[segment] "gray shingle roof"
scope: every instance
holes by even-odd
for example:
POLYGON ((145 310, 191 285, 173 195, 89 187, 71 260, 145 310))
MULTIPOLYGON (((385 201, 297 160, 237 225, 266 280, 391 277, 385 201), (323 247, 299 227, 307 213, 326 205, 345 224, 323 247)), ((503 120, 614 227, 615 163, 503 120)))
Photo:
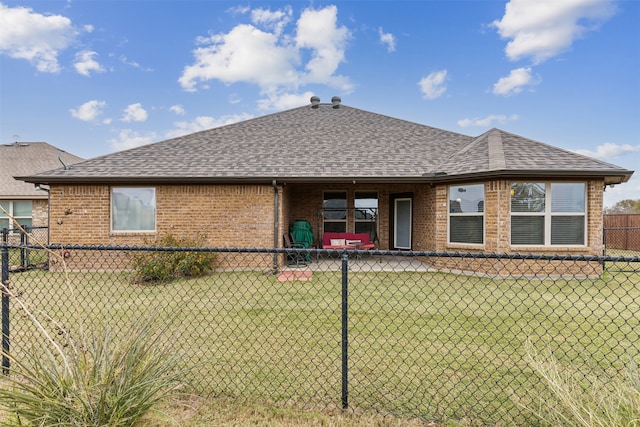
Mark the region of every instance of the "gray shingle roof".
POLYGON ((61 167, 63 166, 58 159, 58 154, 65 164, 70 165, 83 160, 82 158, 70 154, 44 142, 20 142, 0 146, 0 198, 10 199, 17 198, 29 199, 34 198, 47 198, 47 194, 42 191, 36 190, 33 184, 14 179, 14 177, 40 173, 61 167))
POLYGON ((99 157, 77 164, 67 170, 57 170, 24 178, 31 182, 164 182, 269 181, 273 179, 291 181, 319 181, 355 180, 381 181, 451 179, 461 176, 530 171, 534 170, 552 174, 558 171, 617 177, 618 182, 627 180, 632 172, 616 166, 494 129, 476 138, 374 113, 343 105, 336 109, 330 104, 321 104, 316 108, 305 106, 148 145, 99 157))

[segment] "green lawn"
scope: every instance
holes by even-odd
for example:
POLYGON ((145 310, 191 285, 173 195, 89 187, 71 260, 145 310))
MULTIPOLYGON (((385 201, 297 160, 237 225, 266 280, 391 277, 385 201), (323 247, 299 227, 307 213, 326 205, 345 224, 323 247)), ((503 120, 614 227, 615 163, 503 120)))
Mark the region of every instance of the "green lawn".
MULTIPOLYGON (((550 349, 561 362, 611 373, 623 372, 630 356, 640 363, 640 273, 605 273, 601 279, 550 280, 494 279, 441 273, 383 272, 349 273, 349 404, 351 409, 418 415, 428 419, 472 419, 491 424, 501 421, 529 424, 533 421, 513 404, 514 399, 528 405, 532 388, 544 390, 523 359, 524 344, 528 338, 540 349, 550 349)), ((15 288, 21 292, 23 301, 42 319, 45 313, 77 337, 79 313, 86 331, 107 322, 124 335, 132 324, 151 314, 165 327, 160 339, 171 342, 186 364, 196 364, 190 381, 201 396, 254 400, 323 411, 341 407, 341 277, 339 272, 314 272, 312 281, 278 282, 275 277, 258 272, 219 272, 206 277, 160 286, 131 286, 128 273, 69 273, 68 284, 62 272, 31 271, 10 276, 15 288)), ((29 351, 29 341, 37 338, 38 332, 14 302, 11 320, 12 353, 29 351)), ((45 322, 49 330, 55 333, 54 322, 45 322)))

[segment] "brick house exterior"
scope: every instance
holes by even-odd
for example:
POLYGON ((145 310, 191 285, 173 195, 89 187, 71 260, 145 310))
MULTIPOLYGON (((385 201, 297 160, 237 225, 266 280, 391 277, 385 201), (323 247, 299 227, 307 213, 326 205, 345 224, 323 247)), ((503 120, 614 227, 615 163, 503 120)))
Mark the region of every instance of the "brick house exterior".
MULTIPOLYGON (((24 181, 50 185, 51 242, 63 244, 136 245, 165 234, 184 235, 205 234, 209 245, 216 247, 282 247, 282 236, 296 220, 308 221, 312 225, 316 247, 324 231, 367 229, 376 237, 379 249, 505 253, 570 254, 598 255, 602 253, 602 205, 605 186, 626 182, 634 172, 499 130, 493 129, 475 138, 345 106, 335 96, 331 104, 322 104, 312 98, 313 104, 101 157, 50 172, 23 177, 24 181), (154 209, 152 221, 136 230, 118 225, 119 197, 143 210, 154 209), (331 218, 326 207, 337 201, 341 204, 339 219, 331 218), (527 203, 535 207, 512 213, 517 203, 527 203), (531 197, 520 196, 518 184, 532 192, 531 197), (563 202, 568 196, 574 204, 565 208, 563 202), (535 227, 544 222, 544 233, 535 227), (474 209, 468 208, 473 193, 474 209), (357 203, 375 204, 362 208, 357 203), (141 201, 148 196, 153 202, 141 201)), ((471 269, 490 270, 477 264, 471 269)))

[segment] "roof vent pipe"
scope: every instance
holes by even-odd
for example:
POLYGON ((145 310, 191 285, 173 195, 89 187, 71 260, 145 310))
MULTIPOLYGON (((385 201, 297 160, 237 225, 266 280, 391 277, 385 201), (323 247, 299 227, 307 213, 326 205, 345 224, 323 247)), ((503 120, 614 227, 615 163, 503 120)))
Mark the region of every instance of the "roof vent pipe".
POLYGON ((318 96, 312 96, 310 100, 311 104, 311 108, 317 109, 319 107, 320 99, 318 96))
POLYGON ((333 109, 336 109, 340 107, 341 99, 339 96, 333 96, 331 100, 333 109))

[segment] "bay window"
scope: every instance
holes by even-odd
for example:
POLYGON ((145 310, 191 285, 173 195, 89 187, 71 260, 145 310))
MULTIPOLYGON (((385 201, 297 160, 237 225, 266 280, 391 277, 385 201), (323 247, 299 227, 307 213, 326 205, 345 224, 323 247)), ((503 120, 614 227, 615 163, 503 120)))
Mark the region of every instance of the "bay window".
POLYGON ((484 244, 484 184, 449 186, 449 243, 484 244))
POLYGON ((532 182, 516 182, 511 184, 511 245, 569 245, 578 246, 585 245, 586 233, 586 183, 532 182))

